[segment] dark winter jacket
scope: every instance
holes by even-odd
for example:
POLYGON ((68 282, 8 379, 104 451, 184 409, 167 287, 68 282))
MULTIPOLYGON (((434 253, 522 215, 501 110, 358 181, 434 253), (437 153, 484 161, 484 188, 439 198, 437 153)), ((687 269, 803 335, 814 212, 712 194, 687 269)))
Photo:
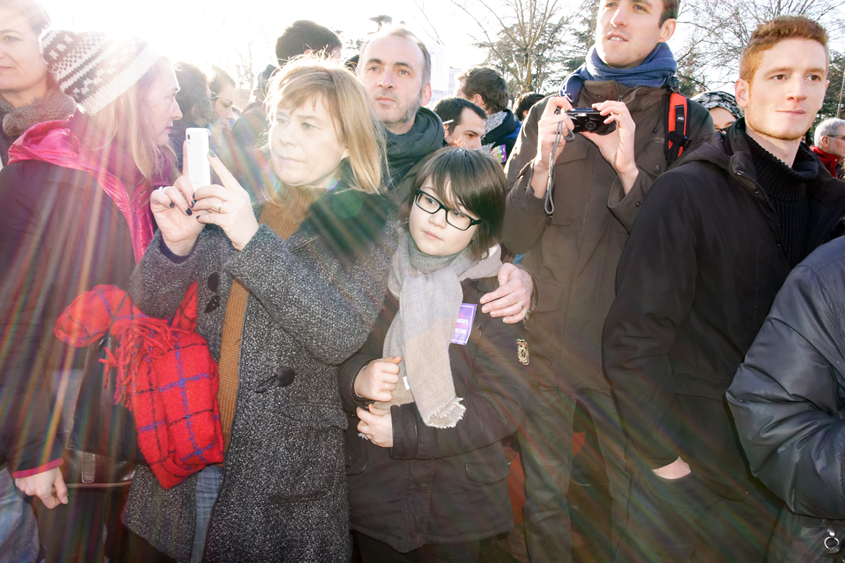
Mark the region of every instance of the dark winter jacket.
POLYGON ((417 112, 413 126, 408 132, 398 135, 385 130, 386 140, 386 168, 383 175, 385 185, 388 190, 395 191, 399 186, 406 174, 416 165, 426 157, 442 146, 445 136, 444 127, 439 117, 432 111, 426 108, 420 108, 417 112))
POLYGON ((498 150, 503 157, 502 163, 509 159, 511 155, 519 135, 521 124, 514 114, 508 108, 503 111, 496 113, 488 117, 486 131, 481 141, 484 149, 490 151, 494 152, 498 150), (487 128, 493 126, 488 131, 487 128))
MULTIPOLYGON (((414 403, 391 407, 395 446, 389 449, 376 446, 358 436, 355 408, 367 404, 356 400, 353 385, 358 372, 369 362, 383 357, 384 338, 398 308, 398 300, 390 295, 372 333, 361 351, 343 364, 340 381, 341 396, 350 421, 346 431, 347 465, 352 529, 386 543, 402 553, 430 543, 450 543, 477 540, 507 531, 514 525, 507 483, 509 466, 500 441, 515 431, 528 405, 527 367, 518 360, 518 340, 525 339, 522 324, 508 325, 477 310, 468 345, 451 344, 449 348, 451 366, 457 395, 462 398, 467 411, 454 428, 440 429, 425 426, 414 403)), ((495 278, 463 281, 464 303, 477 304, 480 297, 499 286, 495 278)))
POLYGON ((62 366, 81 369, 84 363, 84 349, 69 348, 52 334, 56 319, 77 296, 99 284, 113 284, 125 289, 135 264, 129 229, 124 216, 89 174, 37 161, 26 161, 4 167, 0 175, 0 196, 4 202, 3 218, 0 222, 0 330, 6 351, 0 356, 0 457, 8 457, 12 471, 34 469, 61 457, 61 443, 49 443, 50 405, 49 396, 51 385, 48 374, 62 372, 62 366), (86 247, 91 254, 85 259, 86 247))
MULTIPOLYGON (((729 498, 734 492, 757 487, 748 472, 727 411, 723 396, 792 267, 778 234, 777 216, 765 191, 759 185, 744 130, 744 120, 739 120, 724 136, 720 135, 688 156, 683 165, 658 179, 644 203, 618 267, 618 294, 608 315, 604 335, 603 356, 625 431, 644 462, 654 469, 669 463, 681 456, 713 491, 729 498)), ((809 211, 809 227, 805 255, 830 238, 845 213, 845 184, 820 171, 806 186, 809 211)), ((803 145, 802 165, 818 166, 803 145)))
MULTIPOLYGON (((4 350, 0 355, 0 453, 0 462, 8 457, 12 472, 37 473, 61 462, 61 445, 48 430, 52 410, 49 398, 54 383, 66 379, 70 370, 83 368, 85 350, 66 346, 52 333, 56 320, 78 295, 102 283, 126 289, 136 261, 128 221, 101 184, 92 177, 95 173, 115 191, 134 188, 132 217, 137 229, 153 232, 148 203, 149 192, 133 163, 121 162, 114 150, 110 158, 102 152, 81 152, 79 137, 86 137, 84 115, 62 122, 48 122, 29 130, 12 149, 14 162, 0 170, 0 193, 4 208, 0 228, 0 337, 4 350), (89 166, 88 171, 69 168, 89 166)), ((162 170, 162 181, 166 180, 170 167, 169 160, 162 170)), ((144 245, 139 242, 139 257, 144 245)))
POLYGON ((739 435, 753 473, 785 502, 788 508, 781 516, 781 526, 790 543, 770 549, 770 561, 825 561, 820 548, 826 533, 822 519, 836 519, 837 539, 845 542, 845 495, 842 456, 845 451, 845 277, 845 238, 838 238, 816 250, 789 275, 760 331, 735 376, 727 394, 739 435))
MULTIPOLYGON (((240 349, 239 383, 230 444, 225 456, 223 479, 209 525, 203 561, 316 563, 345 562, 350 556, 346 483, 343 458, 343 432, 347 423, 337 388, 337 366, 356 351, 366 339, 383 303, 389 262, 395 247, 393 209, 383 197, 339 188, 311 206, 308 219, 285 241, 264 224, 241 251, 235 250, 221 229, 209 225, 200 235, 193 252, 184 260, 171 256, 158 235, 133 275, 130 294, 142 311, 162 319, 173 313, 190 283, 198 281, 199 314, 196 331, 207 339, 212 356, 219 358, 226 305, 232 280, 237 279, 250 291, 240 349), (206 313, 205 306, 213 299, 219 299, 220 306, 206 313), (220 277, 214 292, 206 281, 213 275, 220 277)), ((189 561, 193 541, 196 515, 196 480, 195 476, 165 492, 146 468, 138 469, 123 518, 128 527, 177 560, 189 561)))
MULTIPOLYGON (((522 128, 519 141, 506 169, 510 190, 504 225, 504 243, 512 252, 525 254, 522 264, 534 276, 538 302, 527 325, 540 370, 534 370, 543 385, 564 390, 589 389, 610 393, 601 362, 601 334, 605 317, 615 295, 615 274, 617 265, 640 205, 656 178, 668 168, 664 152, 666 105, 669 93, 665 88, 628 88, 615 82, 586 81, 581 94, 581 104, 586 106, 606 100, 625 100, 636 126, 635 153, 640 175, 626 196, 619 177, 594 144, 579 133, 567 144, 553 166, 553 215, 549 218, 544 210, 544 199, 535 197, 530 187, 533 170, 531 164, 536 155, 538 122, 548 102, 544 100, 532 107, 522 128)), ((714 129, 708 111, 692 101, 689 105, 688 130, 691 149, 710 138, 714 129)))

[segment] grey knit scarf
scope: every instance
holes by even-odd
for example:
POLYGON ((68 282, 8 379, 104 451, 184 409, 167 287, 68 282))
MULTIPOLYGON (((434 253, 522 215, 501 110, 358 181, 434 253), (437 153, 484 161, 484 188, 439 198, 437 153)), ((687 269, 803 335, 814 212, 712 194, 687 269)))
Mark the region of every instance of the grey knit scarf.
POLYGON ((57 89, 48 89, 42 98, 38 98, 30 105, 15 108, 0 95, 0 115, 3 115, 2 126, 4 133, 13 139, 19 138, 31 125, 48 121, 68 119, 76 110, 76 103, 71 97, 64 94, 57 89))
POLYGON ((495 276, 501 265, 499 248, 480 261, 473 260, 468 247, 456 255, 443 257, 429 256, 419 251, 409 234, 400 244, 393 258, 388 283, 389 290, 399 301, 399 310, 387 332, 383 352, 384 357, 401 356, 399 382, 390 402, 375 404, 382 408, 415 402, 425 424, 437 428, 453 428, 462 417, 465 409, 456 393, 450 365, 449 350, 463 296, 460 280, 495 276))

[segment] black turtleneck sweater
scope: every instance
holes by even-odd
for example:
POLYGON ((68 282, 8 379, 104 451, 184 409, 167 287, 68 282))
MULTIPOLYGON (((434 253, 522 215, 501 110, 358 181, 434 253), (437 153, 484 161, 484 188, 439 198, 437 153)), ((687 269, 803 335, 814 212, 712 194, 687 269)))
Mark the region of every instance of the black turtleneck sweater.
POLYGON ((818 172, 818 166, 814 157, 804 146, 800 146, 792 167, 788 165, 764 149, 752 138, 746 132, 745 135, 749 145, 758 183, 767 195, 778 219, 778 234, 791 264, 794 268, 807 254, 807 238, 809 234, 809 207, 805 184, 813 179, 818 172))

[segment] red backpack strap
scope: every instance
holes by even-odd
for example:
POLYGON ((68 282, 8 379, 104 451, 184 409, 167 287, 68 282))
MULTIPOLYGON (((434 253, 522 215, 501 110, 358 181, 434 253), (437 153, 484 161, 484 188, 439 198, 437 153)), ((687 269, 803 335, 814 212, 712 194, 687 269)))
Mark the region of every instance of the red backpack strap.
POLYGON ((667 124, 666 132, 665 151, 668 164, 671 164, 678 159, 688 145, 690 139, 686 136, 687 128, 688 104, 688 97, 676 92, 672 92, 668 99, 667 124))

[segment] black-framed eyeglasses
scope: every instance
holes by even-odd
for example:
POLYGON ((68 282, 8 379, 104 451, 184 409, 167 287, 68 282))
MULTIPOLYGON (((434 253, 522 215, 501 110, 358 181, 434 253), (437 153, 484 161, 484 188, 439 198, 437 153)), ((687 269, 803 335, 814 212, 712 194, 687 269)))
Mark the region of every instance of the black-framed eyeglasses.
POLYGON ((446 212, 446 222, 453 227, 461 231, 465 231, 474 225, 481 224, 481 219, 473 219, 459 210, 451 209, 447 207, 435 197, 419 189, 416 189, 415 204, 422 210, 429 214, 436 214, 443 208, 446 212))
POLYGON ((834 138, 841 139, 845 138, 845 135, 828 135, 829 138, 834 138))

